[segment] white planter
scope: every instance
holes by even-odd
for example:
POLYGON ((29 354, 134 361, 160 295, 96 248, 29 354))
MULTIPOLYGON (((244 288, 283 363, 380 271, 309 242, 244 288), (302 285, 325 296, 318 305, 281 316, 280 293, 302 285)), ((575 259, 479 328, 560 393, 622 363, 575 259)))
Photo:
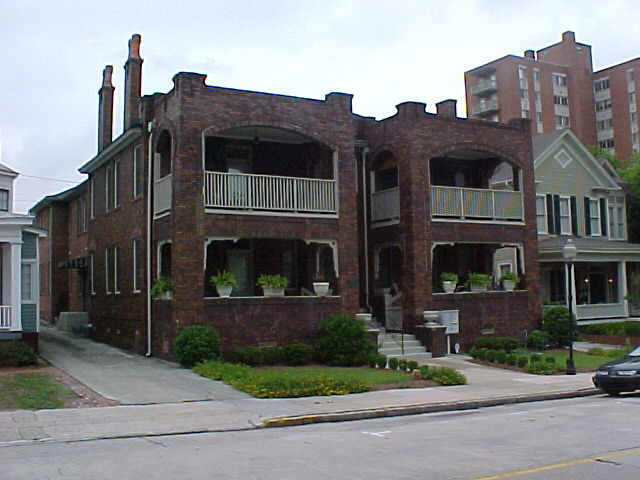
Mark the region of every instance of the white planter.
POLYGON ((267 297, 284 296, 284 288, 278 288, 262 287, 264 296, 267 297))
POLYGON ((328 295, 329 287, 329 282, 313 282, 313 288, 316 295, 321 297, 326 296, 328 295))
POLYGON ((514 291, 515 287, 515 281, 509 280, 503 280, 502 282, 504 290, 507 291, 514 291))
POLYGON ((443 281, 442 284, 445 293, 453 293, 455 290, 456 286, 456 282, 452 281, 443 281))
POLYGON ((486 292, 487 290, 487 285, 485 284, 486 285, 471 284, 470 290, 473 292, 486 292))
POLYGON ((233 287, 231 286, 216 286, 216 289, 219 296, 222 297, 227 298, 225 297, 230 297, 233 287))

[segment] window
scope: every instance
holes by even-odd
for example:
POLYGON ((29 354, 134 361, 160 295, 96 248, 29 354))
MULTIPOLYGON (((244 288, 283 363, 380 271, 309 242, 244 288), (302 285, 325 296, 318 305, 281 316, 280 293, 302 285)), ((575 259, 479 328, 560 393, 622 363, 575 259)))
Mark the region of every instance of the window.
POLYGON ((542 116, 542 112, 536 112, 536 118, 537 122, 542 122, 543 120, 542 116))
POLYGON ((594 83, 594 90, 597 92, 611 88, 610 87, 609 78, 605 78, 600 80, 596 80, 594 83))
POLYGON ((523 100, 524 99, 528 98, 528 90, 526 89, 520 89, 520 96, 523 100))
POLYGON ((95 179, 92 174, 90 181, 90 185, 89 183, 90 191, 90 218, 93 219, 95 218, 95 179))
POLYGON ((589 198, 589 217, 591 236, 601 236, 600 210, 600 203, 598 199, 593 199, 589 198))
POLYGON ((556 122, 556 129, 559 129, 568 128, 570 123, 569 120, 569 116, 557 115, 555 116, 556 122))
POLYGON ((625 240, 624 229, 624 197, 612 197, 607 199, 608 207, 609 235, 612 240, 625 240))
POLYGON ((119 251, 117 246, 112 246, 113 266, 113 276, 114 294, 120 294, 120 290, 119 273, 120 269, 119 266, 119 251))
POLYGON ((87 231, 87 203, 85 197, 80 197, 76 203, 77 223, 76 227, 78 235, 87 231))
POLYGON ((568 97, 560 95, 554 95, 554 104, 557 105, 568 105, 568 97))
POLYGON ((629 93, 629 103, 634 104, 636 103, 636 92, 633 92, 629 93))
POLYGON ((9 208, 9 190, 5 189, 0 189, 0 211, 3 211, 8 212, 9 208))
POLYGON ((171 278, 171 245, 170 241, 163 241, 158 246, 158 277, 162 277, 171 278))
POLYGON ((631 121, 633 122, 637 122, 637 112, 632 112, 631 115, 631 121))
POLYGON ((105 249, 105 289, 107 294, 112 294, 110 293, 119 294, 120 293, 119 274, 119 254, 118 247, 114 245, 105 249))
POLYGON ((613 138, 609 138, 601 141, 598 141, 598 145, 602 148, 607 149, 613 148, 615 147, 615 143, 613 138))
POLYGON ((113 172, 113 203, 115 209, 119 204, 119 192, 120 170, 120 161, 116 161, 113 172))
POLYGON ((521 110, 521 118, 524 118, 529 119, 530 117, 530 111, 525 109, 521 110))
POLYGON ((597 121, 597 130, 601 131, 604 130, 608 130, 612 128, 613 128, 613 119, 604 119, 606 120, 597 121))
POLYGON ((89 255, 89 267, 90 273, 89 271, 90 292, 93 296, 94 295, 96 294, 95 287, 95 255, 92 251, 89 255))
POLYGON ((552 82, 554 86, 566 87, 567 86, 567 82, 566 75, 554 73, 552 73, 552 82))
POLYGON ((110 248, 108 247, 106 248, 105 249, 105 269, 104 267, 105 275, 105 291, 107 295, 111 294, 110 285, 110 278, 111 264, 112 264, 110 260, 110 248))
POLYGON ((133 272, 133 292, 137 293, 141 292, 143 269, 143 260, 142 256, 141 239, 137 238, 133 240, 132 244, 133 272))
POLYGON ((611 109, 612 104, 610 99, 606 99, 604 100, 595 102, 595 105, 596 111, 603 111, 609 109, 611 109))
POLYGON ((142 183, 143 181, 143 160, 142 147, 141 145, 137 145, 134 150, 133 165, 133 197, 136 198, 142 193, 143 189, 142 183))
POLYGON ((105 171, 105 211, 109 211, 112 208, 113 177, 113 169, 111 165, 108 165, 105 171))
POLYGON ((562 234, 571 234, 571 223, 572 225, 571 216, 570 201, 570 197, 563 197, 561 196, 559 200, 560 232, 562 234))
POLYGON ((545 195, 536 195, 536 209, 537 225, 537 229, 538 233, 548 233, 547 224, 546 198, 545 195))
POLYGON ((628 83, 630 83, 634 81, 634 70, 627 70, 627 79, 628 83))
POLYGON ((27 263, 22 263, 21 268, 21 301, 25 303, 30 303, 36 301, 34 293, 34 285, 33 285, 35 277, 34 272, 35 266, 35 262, 31 262, 27 263))

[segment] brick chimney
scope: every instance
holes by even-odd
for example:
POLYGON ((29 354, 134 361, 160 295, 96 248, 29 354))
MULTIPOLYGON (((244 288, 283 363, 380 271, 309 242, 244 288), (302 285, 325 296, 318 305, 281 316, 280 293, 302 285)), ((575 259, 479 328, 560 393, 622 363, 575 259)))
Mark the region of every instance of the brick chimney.
POLYGON ((436 104, 437 115, 444 118, 451 119, 457 119, 457 107, 456 109, 457 101, 454 99, 447 99, 436 104))
POLYGON ((98 92, 99 96, 98 131, 98 153, 108 146, 112 141, 113 113, 113 106, 114 88, 111 81, 113 69, 112 65, 106 65, 103 71, 103 80, 102 85, 98 92))
POLYGON ((125 77, 124 120, 124 130, 125 130, 140 123, 140 111, 141 83, 141 75, 143 59, 140 56, 140 48, 141 36, 135 33, 129 41, 129 52, 127 61, 125 64, 125 77))
POLYGON ((426 115, 425 109, 427 104, 420 102, 407 101, 396 105, 397 113, 398 117, 404 119, 410 120, 418 118, 426 115))
POLYGON ((572 31, 567 31, 562 34, 562 42, 566 42, 575 43, 575 33, 572 31))

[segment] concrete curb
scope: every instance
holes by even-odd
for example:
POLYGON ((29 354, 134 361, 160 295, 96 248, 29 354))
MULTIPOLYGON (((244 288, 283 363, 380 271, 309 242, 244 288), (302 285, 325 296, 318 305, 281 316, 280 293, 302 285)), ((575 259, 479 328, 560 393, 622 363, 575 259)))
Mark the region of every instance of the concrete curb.
POLYGON ((295 426, 319 423, 339 422, 378 418, 450 411, 459 411, 504 405, 583 397, 601 394, 601 390, 594 388, 583 388, 585 389, 549 392, 534 394, 511 395, 484 399, 394 406, 356 410, 350 410, 335 412, 293 416, 276 417, 265 419, 257 428, 269 428, 295 426))

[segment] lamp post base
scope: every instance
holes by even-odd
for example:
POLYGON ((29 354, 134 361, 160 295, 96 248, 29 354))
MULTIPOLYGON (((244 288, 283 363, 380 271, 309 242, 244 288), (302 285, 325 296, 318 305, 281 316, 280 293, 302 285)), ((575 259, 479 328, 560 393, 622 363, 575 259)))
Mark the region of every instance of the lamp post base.
POLYGON ((576 375, 576 369, 573 360, 569 358, 566 362, 566 375, 576 375))

